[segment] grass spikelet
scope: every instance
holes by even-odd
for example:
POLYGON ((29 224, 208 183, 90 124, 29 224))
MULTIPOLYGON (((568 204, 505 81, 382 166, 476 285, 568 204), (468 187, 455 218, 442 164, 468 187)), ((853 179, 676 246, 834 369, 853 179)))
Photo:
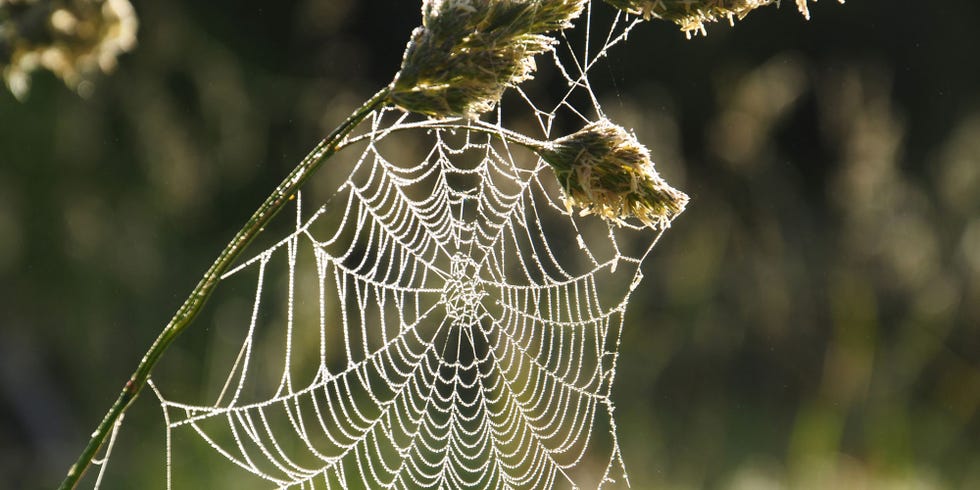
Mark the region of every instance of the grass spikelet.
POLYGON ((683 211, 688 201, 688 196, 668 185, 656 172, 648 150, 623 128, 605 119, 601 119, 572 134, 550 142, 537 151, 553 169, 566 195, 566 205, 581 208, 582 214, 595 214, 619 223, 630 217, 635 217, 648 226, 667 227, 672 219, 683 211))
POLYGON ((423 25, 415 30, 405 52, 402 65, 392 84, 391 101, 403 109, 436 117, 464 115, 470 117, 492 110, 505 90, 530 78, 535 68, 533 57, 551 48, 555 41, 545 33, 569 27, 571 21, 580 15, 586 0, 425 0, 422 7, 423 25))

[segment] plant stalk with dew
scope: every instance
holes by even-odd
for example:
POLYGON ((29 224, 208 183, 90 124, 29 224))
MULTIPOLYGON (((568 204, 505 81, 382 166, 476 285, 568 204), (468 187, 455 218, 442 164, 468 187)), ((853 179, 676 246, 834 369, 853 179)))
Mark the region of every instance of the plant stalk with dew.
POLYGON ((305 157, 275 189, 253 214, 220 254, 151 346, 94 433, 76 462, 70 469, 59 489, 74 489, 76 485, 124 413, 145 386, 154 367, 168 347, 199 313, 219 282, 222 275, 240 254, 295 195, 301 187, 323 163, 341 148, 345 138, 362 121, 374 111, 387 103, 391 90, 386 87, 368 100, 305 157))

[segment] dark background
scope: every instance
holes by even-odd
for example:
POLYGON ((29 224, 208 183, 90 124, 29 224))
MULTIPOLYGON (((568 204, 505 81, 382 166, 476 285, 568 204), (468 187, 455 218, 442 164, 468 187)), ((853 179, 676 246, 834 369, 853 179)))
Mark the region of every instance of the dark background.
MULTIPOLYGON (((670 24, 655 21, 639 26, 592 78, 606 111, 649 145, 661 172, 693 199, 653 252, 627 315, 615 394, 622 447, 634 488, 977 488, 980 484, 980 204, 980 5, 970 0, 934 2, 852 1, 844 5, 822 0, 806 23, 789 3, 757 11, 731 29, 723 22, 690 42, 670 24)), ((410 30, 420 23, 417 2, 388 0, 134 2, 140 18, 139 45, 86 101, 48 74, 37 74, 25 103, 0 90, 0 483, 9 488, 52 488, 60 480, 149 344, 219 250, 279 179, 324 135, 395 73, 410 30)), ((146 437, 110 468, 123 474, 106 488, 162 487, 163 455, 158 410, 152 396, 143 396, 133 411, 150 419, 123 427, 146 437)), ((605 4, 595 4, 598 24, 611 12, 605 4)))

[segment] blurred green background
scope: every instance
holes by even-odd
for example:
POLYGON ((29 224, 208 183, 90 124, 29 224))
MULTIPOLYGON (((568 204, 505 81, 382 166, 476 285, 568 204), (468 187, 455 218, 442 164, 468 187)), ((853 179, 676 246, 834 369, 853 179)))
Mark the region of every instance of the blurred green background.
MULTIPOLYGON (((645 278, 627 315, 614 396, 623 451, 633 488, 722 489, 831 488, 980 489, 980 62, 980 5, 970 0, 919 2, 855 0, 842 5, 826 0, 811 6, 813 21, 805 22, 790 4, 759 10, 734 27, 714 25, 706 38, 687 39, 670 24, 653 22, 639 26, 592 79, 607 112, 648 144, 662 173, 693 200, 644 265, 645 278)), ((25 103, 0 90, 0 481, 5 488, 51 488, 58 483, 147 347, 223 245, 274 185, 323 136, 395 73, 409 33, 419 22, 418 2, 398 0, 213 1, 133 2, 140 18, 139 48, 122 58, 117 73, 99 80, 90 99, 79 98, 48 73, 38 74, 25 103)), ((123 431, 134 443, 113 470, 125 475, 106 488, 162 488, 163 458, 159 407, 148 393, 137 404, 123 431)), ((595 22, 604 22, 611 10, 597 3, 595 22)))

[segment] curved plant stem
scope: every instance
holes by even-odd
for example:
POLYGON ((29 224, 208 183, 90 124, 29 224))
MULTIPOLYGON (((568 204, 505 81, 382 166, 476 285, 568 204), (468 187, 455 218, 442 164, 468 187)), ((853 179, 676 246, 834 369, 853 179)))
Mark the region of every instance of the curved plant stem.
POLYGON ((262 232, 271 219, 283 208, 320 165, 337 151, 346 136, 371 113, 388 102, 391 87, 386 87, 369 99, 308 154, 273 191, 224 249, 148 350, 115 402, 109 410, 59 488, 65 490, 74 489, 118 421, 146 384, 155 365, 172 342, 195 318, 217 285, 221 276, 253 239, 262 232))

